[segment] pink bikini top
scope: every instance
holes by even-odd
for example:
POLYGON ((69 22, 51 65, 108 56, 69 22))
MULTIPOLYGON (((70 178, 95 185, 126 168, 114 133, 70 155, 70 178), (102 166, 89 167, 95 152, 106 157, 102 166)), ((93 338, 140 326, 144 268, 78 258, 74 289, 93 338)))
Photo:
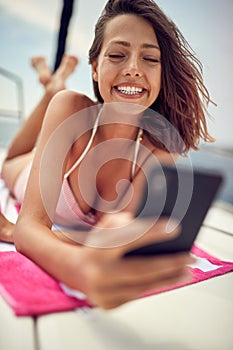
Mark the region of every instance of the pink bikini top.
MULTIPOLYGON (((95 122, 90 139, 86 147, 81 155, 74 164, 68 171, 64 176, 63 182, 60 195, 58 201, 55 215, 54 220, 54 226, 58 225, 64 227, 78 227, 82 226, 87 227, 94 226, 98 221, 97 216, 91 212, 86 214, 81 210, 73 193, 70 187, 68 180, 69 175, 73 172, 83 159, 89 150, 91 146, 99 125, 99 121, 101 113, 101 108, 95 122)), ((139 149, 140 145, 140 141, 143 131, 140 127, 138 134, 135 147, 134 158, 132 163, 131 174, 131 178, 133 179, 135 174, 135 170, 139 149)))

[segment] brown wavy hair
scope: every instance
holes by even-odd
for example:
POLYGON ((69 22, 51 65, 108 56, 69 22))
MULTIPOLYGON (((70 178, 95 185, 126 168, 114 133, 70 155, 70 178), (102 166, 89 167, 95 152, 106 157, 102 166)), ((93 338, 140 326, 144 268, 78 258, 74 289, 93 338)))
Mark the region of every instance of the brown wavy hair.
MULTIPOLYGON (((162 78, 162 86, 158 97, 150 107, 150 109, 160 114, 174 126, 183 142, 178 140, 174 133, 169 132, 170 141, 166 138, 166 142, 161 142, 161 137, 157 134, 161 132, 161 122, 157 123, 158 118, 153 118, 153 113, 145 113, 143 120, 145 132, 153 144, 158 147, 181 153, 185 153, 191 148, 197 150, 201 139, 208 142, 213 142, 214 140, 208 133, 206 120, 207 106, 211 101, 209 93, 203 82, 202 65, 178 28, 162 11, 154 1, 150 0, 109 0, 106 5, 95 27, 95 36, 91 47, 89 51, 89 64, 93 63, 98 57, 100 53, 104 37, 104 33, 107 22, 119 15, 124 14, 131 14, 141 16, 150 23, 154 29, 159 45, 161 52, 162 78), (168 143, 174 145, 167 147, 168 143)), ((96 98, 100 103, 104 102, 99 92, 98 83, 93 80, 93 85, 96 98)))

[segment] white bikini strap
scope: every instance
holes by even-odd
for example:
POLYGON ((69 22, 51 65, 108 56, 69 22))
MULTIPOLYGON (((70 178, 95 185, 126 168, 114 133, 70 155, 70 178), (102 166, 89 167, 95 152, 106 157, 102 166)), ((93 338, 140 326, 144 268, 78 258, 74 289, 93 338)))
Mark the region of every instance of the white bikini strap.
MULTIPOLYGON (((80 163, 86 155, 90 148, 98 128, 99 122, 100 117, 102 108, 101 107, 96 118, 96 120, 94 124, 92 132, 91 137, 86 147, 81 155, 69 170, 65 173, 64 178, 68 178, 68 177, 75 169, 80 163)), ((135 172, 137 161, 140 145, 140 140, 142 136, 143 132, 143 129, 140 128, 137 136, 134 154, 133 162, 131 170, 131 180, 133 180, 135 173, 135 172)))
POLYGON ((91 136, 89 141, 86 147, 81 155, 69 170, 65 173, 64 178, 68 178, 68 177, 75 169, 80 163, 83 159, 89 150, 93 141, 95 135, 98 128, 99 121, 101 113, 102 108, 101 107, 96 118, 96 120, 94 124, 91 136))
POLYGON ((135 148, 133 162, 131 170, 131 181, 133 180, 135 173, 135 172, 137 161, 140 145, 141 138, 143 133, 143 129, 140 128, 137 136, 135 148))

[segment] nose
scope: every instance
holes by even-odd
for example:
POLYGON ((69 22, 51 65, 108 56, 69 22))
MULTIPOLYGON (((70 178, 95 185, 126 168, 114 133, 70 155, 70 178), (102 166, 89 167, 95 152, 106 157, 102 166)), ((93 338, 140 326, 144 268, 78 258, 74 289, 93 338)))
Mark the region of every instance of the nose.
POLYGON ((140 58, 135 55, 131 55, 133 56, 129 57, 125 64, 124 70, 124 74, 125 76, 138 77, 142 76, 142 70, 140 58))

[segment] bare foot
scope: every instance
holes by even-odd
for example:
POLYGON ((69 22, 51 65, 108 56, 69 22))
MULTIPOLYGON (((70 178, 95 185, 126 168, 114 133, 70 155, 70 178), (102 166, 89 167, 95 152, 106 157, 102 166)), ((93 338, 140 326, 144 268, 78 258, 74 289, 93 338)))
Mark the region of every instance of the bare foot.
POLYGON ((54 94, 57 92, 66 88, 65 83, 67 79, 74 71, 78 63, 78 58, 75 56, 64 54, 60 65, 56 71, 52 76, 49 82, 46 86, 46 91, 51 93, 54 94))
POLYGON ((64 54, 60 65, 57 70, 56 69, 55 75, 59 75, 61 77, 65 80, 73 73, 78 63, 78 59, 77 57, 72 55, 64 54))
POLYGON ((15 242, 13 240, 13 233, 14 227, 15 225, 9 221, 4 217, 2 213, 0 213, 0 241, 2 241, 11 243, 15 242))
POLYGON ((46 62, 45 57, 41 56, 36 56, 31 59, 31 64, 39 74, 39 80, 42 85, 46 86, 50 80, 52 75, 52 73, 46 62))

